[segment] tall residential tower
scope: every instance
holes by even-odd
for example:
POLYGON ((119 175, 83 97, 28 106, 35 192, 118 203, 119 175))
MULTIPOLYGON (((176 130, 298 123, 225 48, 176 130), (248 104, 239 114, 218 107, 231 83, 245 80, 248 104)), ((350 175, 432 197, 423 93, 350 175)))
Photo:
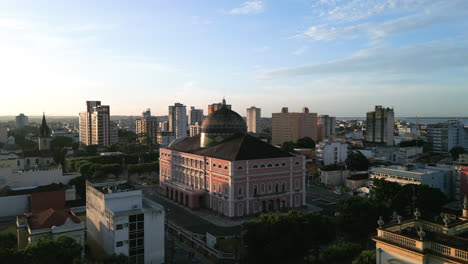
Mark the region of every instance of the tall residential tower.
POLYGON ((261 131, 261 109, 254 106, 247 108, 247 132, 252 133, 260 133, 261 131))
POLYGON ((116 126, 112 125, 110 119, 110 106, 106 105, 101 105, 101 101, 86 101, 87 111, 79 113, 80 141, 81 144, 86 146, 91 145, 108 146, 112 144, 117 143, 116 141, 115 132, 116 126))
POLYGON ((366 141, 370 142, 379 143, 384 143, 389 146, 392 146, 394 143, 394 130, 395 123, 394 114, 394 110, 390 108, 386 108, 379 105, 375 107, 375 111, 367 112, 366 119, 366 141))
POLYGON ((175 138, 183 137, 187 136, 187 119, 186 106, 182 104, 178 103, 175 103, 174 106, 169 106, 169 132, 173 132, 175 136, 175 138))
POLYGON ((282 142, 291 141, 296 142, 299 138, 309 137, 316 141, 317 139, 317 113, 309 113, 309 109, 304 106, 301 113, 289 113, 287 107, 283 107, 281 113, 272 113, 272 145, 278 145, 284 143, 282 142))

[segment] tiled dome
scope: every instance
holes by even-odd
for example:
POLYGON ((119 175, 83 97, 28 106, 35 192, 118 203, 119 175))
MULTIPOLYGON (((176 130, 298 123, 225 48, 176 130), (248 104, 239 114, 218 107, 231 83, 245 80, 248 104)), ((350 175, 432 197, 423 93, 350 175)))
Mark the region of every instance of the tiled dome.
POLYGON ((238 114, 224 106, 218 110, 212 113, 206 117, 202 124, 201 130, 202 133, 215 134, 226 134, 245 133, 247 132, 247 128, 245 120, 238 114))

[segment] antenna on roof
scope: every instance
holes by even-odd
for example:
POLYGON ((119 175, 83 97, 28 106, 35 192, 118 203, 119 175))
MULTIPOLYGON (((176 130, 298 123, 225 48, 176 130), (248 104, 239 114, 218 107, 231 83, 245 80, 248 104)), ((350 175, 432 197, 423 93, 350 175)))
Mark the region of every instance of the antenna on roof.
POLYGON ((226 101, 224 95, 223 97, 222 104, 225 105, 226 105, 226 101))

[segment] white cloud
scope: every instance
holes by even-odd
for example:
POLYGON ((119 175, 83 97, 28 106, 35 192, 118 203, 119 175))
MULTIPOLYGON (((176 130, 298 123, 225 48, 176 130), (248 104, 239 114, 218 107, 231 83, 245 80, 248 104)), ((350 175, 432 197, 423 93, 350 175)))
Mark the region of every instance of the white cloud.
POLYGON ((0 18, 0 29, 15 30, 22 30, 28 27, 28 23, 25 21, 17 19, 5 18, 0 18))
POLYGON ((338 74, 353 74, 357 73, 364 74, 380 73, 393 75, 404 74, 428 74, 434 71, 458 68, 468 68, 468 42, 457 40, 443 40, 393 49, 389 48, 371 48, 359 51, 349 57, 343 59, 316 64, 265 71, 258 77, 261 79, 273 79, 283 77, 290 77, 311 75, 338 74))
POLYGON ((247 1, 243 3, 241 7, 235 8, 229 11, 230 14, 235 15, 239 15, 254 14, 262 12, 264 9, 264 3, 260 0, 255 0, 251 1, 247 1))
MULTIPOLYGON (((295 37, 304 37, 309 38, 315 41, 333 40, 338 38, 351 39, 362 37, 366 37, 374 39, 387 37, 426 28, 432 25, 448 23, 465 19, 468 14, 468 5, 466 5, 466 0, 455 0, 438 2, 429 5, 429 1, 424 0, 414 1, 418 4, 411 5, 410 5, 397 0, 393 1, 384 1, 380 6, 382 7, 376 7, 379 11, 364 8, 369 5, 369 2, 381 2, 379 1, 363 1, 363 7, 357 7, 351 11, 340 11, 338 16, 332 11, 333 16, 329 16, 333 19, 341 19, 356 20, 382 13, 388 9, 399 5, 406 6, 411 6, 402 9, 408 10, 417 6, 422 6, 423 3, 427 4, 416 13, 406 13, 396 18, 379 23, 374 23, 368 22, 345 26, 331 26, 327 24, 312 26, 303 32, 295 37), (365 12, 366 9, 368 13, 353 14, 348 12, 365 12)), ((351 1, 351 4, 356 5, 362 1, 351 1)))
POLYGON ((254 50, 255 52, 260 53, 264 53, 270 50, 270 47, 266 45, 263 46, 258 48, 255 48, 254 50))
POLYGON ((308 50, 308 46, 303 46, 301 47, 291 53, 294 55, 300 55, 307 51, 308 50))

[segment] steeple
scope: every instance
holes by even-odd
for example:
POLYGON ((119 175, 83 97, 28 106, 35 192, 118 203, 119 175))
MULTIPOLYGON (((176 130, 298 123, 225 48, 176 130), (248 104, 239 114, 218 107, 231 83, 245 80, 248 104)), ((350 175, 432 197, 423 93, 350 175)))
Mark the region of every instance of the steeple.
POLYGON ((49 137, 50 135, 50 130, 47 124, 45 117, 45 113, 43 113, 43 117, 41 127, 40 125, 39 137, 49 137))

